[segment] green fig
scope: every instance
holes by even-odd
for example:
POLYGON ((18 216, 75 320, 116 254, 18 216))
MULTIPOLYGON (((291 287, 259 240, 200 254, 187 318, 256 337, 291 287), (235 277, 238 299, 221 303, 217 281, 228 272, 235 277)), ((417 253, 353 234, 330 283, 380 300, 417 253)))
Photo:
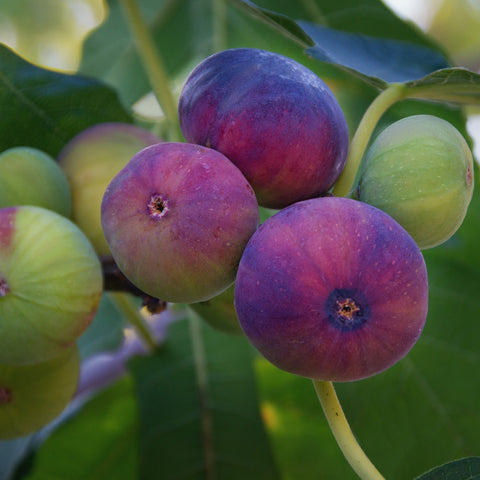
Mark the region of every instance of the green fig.
POLYGON ((0 364, 31 364, 51 359, 70 347, 90 324, 98 308, 103 288, 103 276, 100 262, 93 248, 84 234, 72 221, 52 211, 34 206, 19 206, 0 209, 0 364))
POLYGON ((113 178, 138 151, 152 144, 159 143, 161 139, 146 129, 130 124, 112 122, 93 125, 75 136, 64 146, 58 157, 58 162, 68 178, 72 192, 72 219, 88 237, 99 255, 111 255, 103 233, 100 218, 100 211, 101 203, 105 189, 113 178))
POLYGON ((44 152, 35 148, 24 146, 19 146, 3 151, 0 155, 0 208, 21 205, 34 205, 49 209, 67 217, 71 215, 71 192, 67 178, 58 164, 51 156, 44 152))
POLYGON ((0 439, 10 439, 24 436, 36 432, 56 418, 66 407, 74 395, 78 382, 80 367, 78 348, 74 346, 51 360, 31 365, 10 365, 0 364, 0 439))
POLYGON ((243 331, 238 320, 234 305, 234 285, 231 285, 230 287, 218 295, 208 300, 201 302, 189 304, 189 307, 193 310, 207 323, 214 328, 225 333, 242 335, 243 331))
POLYGON ((455 233, 463 221, 473 194, 473 157, 465 139, 455 127, 445 120, 429 115, 418 115, 405 118, 390 125, 378 135, 367 152, 355 195, 360 200, 383 210, 399 222, 410 234, 422 249, 431 248, 443 243, 455 233))

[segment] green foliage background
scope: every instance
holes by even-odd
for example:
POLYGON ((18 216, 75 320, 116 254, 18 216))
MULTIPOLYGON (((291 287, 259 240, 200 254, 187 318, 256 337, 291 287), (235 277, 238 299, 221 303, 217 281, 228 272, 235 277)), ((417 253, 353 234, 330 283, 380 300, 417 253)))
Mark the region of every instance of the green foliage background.
MULTIPOLYGON (((49 436, 39 435, 0 444, 0 478, 40 480, 109 479, 121 480, 148 479, 356 479, 335 443, 317 401, 311 381, 279 371, 257 355, 244 338, 215 331, 188 309, 180 309, 180 319, 172 324, 158 353, 131 358, 125 374, 79 407, 68 411, 49 436)), ((176 97, 190 69, 203 58, 219 49, 243 46, 263 48, 293 57, 316 72, 330 85, 345 112, 351 135, 371 100, 391 81, 409 81, 416 93, 422 86, 442 101, 406 99, 389 110, 374 132, 396 119, 416 113, 430 113, 448 119, 467 136, 464 106, 477 105, 480 99, 480 79, 475 72, 455 68, 455 49, 449 50, 411 24, 398 18, 379 0, 274 0, 214 2, 210 0, 139 0, 141 10, 164 62, 176 97), (445 69, 431 76, 435 68, 445 69)), ((430 305, 426 327, 419 341, 406 358, 389 370, 365 381, 335 385, 345 412, 361 445, 387 479, 412 479, 437 465, 464 457, 480 456, 479 314, 475 304, 480 286, 480 257, 477 241, 480 229, 480 199, 477 187, 466 219, 460 231, 445 245, 424 252, 429 273, 430 305)), ((89 125, 105 121, 135 122, 165 134, 162 118, 140 115, 136 105, 151 89, 119 2, 112 0, 106 4, 104 21, 85 39, 77 73, 63 73, 32 65, 5 46, 0 47, 0 151, 15 145, 32 145, 55 155, 70 138, 89 125)), ((122 344, 124 319, 105 295, 99 314, 79 344, 85 361, 102 351, 113 352, 122 344)), ((18 10, 20 2, 0 2, 0 13, 25 20, 18 10)), ((43 25, 46 31, 69 27, 68 21, 55 16, 43 25)), ((43 8, 60 15, 68 2, 50 0, 43 8)), ((479 478, 458 475, 450 478, 479 478)), ((476 64, 469 56, 468 67, 476 64)))

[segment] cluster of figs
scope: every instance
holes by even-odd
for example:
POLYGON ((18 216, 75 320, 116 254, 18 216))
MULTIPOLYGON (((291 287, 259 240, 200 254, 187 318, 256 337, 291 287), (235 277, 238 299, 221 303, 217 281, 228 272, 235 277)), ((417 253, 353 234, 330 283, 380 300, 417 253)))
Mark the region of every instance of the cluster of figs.
POLYGON ((199 63, 186 79, 177 105, 184 142, 166 142, 140 127, 115 123, 94 125, 69 141, 55 160, 29 147, 18 147, 0 154, 0 439, 21 436, 36 430, 58 415, 74 393, 80 367, 75 342, 94 318, 104 287, 100 258, 111 257, 122 273, 139 291, 166 302, 184 303, 201 312, 219 303, 221 314, 236 316, 232 331, 241 331, 267 360, 287 372, 318 380, 354 381, 380 373, 406 356, 423 331, 428 309, 428 275, 421 250, 443 244, 456 232, 464 218, 473 193, 473 159, 465 139, 448 121, 428 115, 410 116, 392 124, 379 133, 367 151, 354 188, 348 197, 335 197, 331 192, 345 166, 350 141, 346 119, 333 93, 315 73, 290 58, 260 49, 238 48, 218 52, 199 63), (56 378, 56 387, 46 391, 49 375, 56 378), (49 188, 32 190, 31 185, 44 184, 49 188), (16 413, 27 408, 31 416, 16 413))

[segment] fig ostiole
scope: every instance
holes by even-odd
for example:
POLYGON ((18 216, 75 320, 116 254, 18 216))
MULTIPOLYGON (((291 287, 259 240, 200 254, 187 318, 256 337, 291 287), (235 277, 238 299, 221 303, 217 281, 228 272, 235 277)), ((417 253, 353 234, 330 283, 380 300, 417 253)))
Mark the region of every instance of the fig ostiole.
POLYGON ((235 48, 215 53, 198 64, 186 79, 179 100, 179 118, 182 131, 187 141, 213 148, 221 152, 240 168, 255 191, 260 205, 264 207, 279 209, 297 201, 322 195, 333 186, 344 167, 348 148, 348 135, 346 119, 334 95, 325 82, 305 66, 291 59, 273 52, 250 48, 235 48))
POLYGON ((235 285, 235 306, 241 326, 249 340, 267 360, 285 371, 317 380, 334 381, 350 381, 362 379, 382 372, 403 358, 417 341, 425 324, 428 305, 428 282, 425 262, 417 245, 403 227, 381 210, 356 200, 337 197, 326 197, 299 202, 280 211, 263 223, 249 241, 240 262, 235 285))
POLYGON ((106 190, 102 201, 101 220, 107 242, 118 267, 133 284, 149 295, 168 302, 190 303, 208 300, 232 285, 244 246, 259 224, 259 209, 253 190, 239 169, 218 151, 202 146, 185 143, 165 142, 142 149, 116 176, 106 190))
POLYGON ((17 146, 4 151, 0 154, 0 208, 23 205, 33 205, 52 210, 67 217, 71 216, 71 192, 68 180, 56 161, 48 154, 38 149, 27 146, 17 146))
POLYGON ((101 203, 105 189, 113 178, 128 162, 136 153, 145 147, 162 141, 159 137, 144 128, 131 124, 116 122, 96 124, 80 132, 65 145, 58 156, 58 162, 65 173, 71 186, 72 196, 72 219, 88 237, 99 255, 108 256, 110 252, 103 233, 100 216, 101 203))
POLYGON ((47 361, 29 365, 10 365, 0 364, 0 439, 11 439, 25 436, 36 432, 47 425, 61 414, 72 398, 76 390, 79 377, 80 367, 79 351, 75 345, 54 358, 47 361))
POLYGON ((422 249, 432 248, 445 242, 455 233, 463 221, 473 194, 473 157, 466 141, 459 131, 446 120, 429 115, 416 115, 401 119, 385 128, 374 140, 366 155, 356 191, 355 198, 382 209, 398 221, 412 236, 422 249))
POLYGON ((73 222, 59 214, 41 207, 29 206, 0 208, 0 364, 31 364, 48 360, 69 348, 90 324, 97 310, 103 290, 103 275, 99 259, 87 238, 73 222))

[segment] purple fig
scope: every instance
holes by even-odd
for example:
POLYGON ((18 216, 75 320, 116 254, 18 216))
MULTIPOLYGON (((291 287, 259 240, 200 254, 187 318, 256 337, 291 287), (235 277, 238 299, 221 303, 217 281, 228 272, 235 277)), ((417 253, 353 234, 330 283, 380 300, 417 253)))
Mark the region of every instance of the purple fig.
POLYGON ((97 310, 103 290, 103 277, 100 262, 93 248, 86 237, 75 224, 68 219, 52 211, 37 206, 20 206, 0 209, 0 364, 31 364, 49 360, 69 348, 90 324, 97 310))
POLYGON ((147 146, 161 142, 161 139, 146 129, 131 124, 111 122, 93 125, 75 136, 64 146, 58 157, 58 162, 65 173, 71 186, 72 196, 72 219, 88 237, 99 255, 109 255, 110 252, 102 231, 100 216, 101 203, 105 189, 113 178, 128 162, 136 153, 147 146))
POLYGON ((422 254, 411 236, 392 218, 377 208, 351 199, 336 197, 326 197, 299 202, 282 210, 263 223, 247 244, 239 266, 235 288, 235 305, 241 326, 252 343, 271 363, 288 372, 315 379, 334 381, 351 381, 374 375, 387 369, 406 355, 421 334, 426 319, 428 295, 427 272, 422 254))
POLYGON ((28 365, 8 365, 0 364, 0 439, 12 439, 36 432, 52 421, 61 413, 71 400, 76 390, 79 377, 80 367, 78 348, 74 346, 49 361, 28 365))
POLYGON ((322 195, 332 187, 345 165, 348 143, 348 134, 346 121, 338 102, 329 88, 318 76, 301 64, 291 59, 275 53, 252 48, 239 48, 219 52, 203 60, 188 76, 179 99, 179 117, 182 131, 187 141, 211 147, 221 152, 240 168, 256 192, 259 204, 265 207, 278 209, 300 200, 322 195))
POLYGON ((184 143, 163 143, 148 147, 140 152, 120 171, 107 188, 102 202, 101 217, 105 236, 114 259, 120 269, 131 282, 146 293, 165 301, 190 303, 207 300, 220 293, 233 283, 237 268, 244 246, 258 226, 259 216, 258 206, 253 190, 238 168, 219 152, 202 146, 184 143))

